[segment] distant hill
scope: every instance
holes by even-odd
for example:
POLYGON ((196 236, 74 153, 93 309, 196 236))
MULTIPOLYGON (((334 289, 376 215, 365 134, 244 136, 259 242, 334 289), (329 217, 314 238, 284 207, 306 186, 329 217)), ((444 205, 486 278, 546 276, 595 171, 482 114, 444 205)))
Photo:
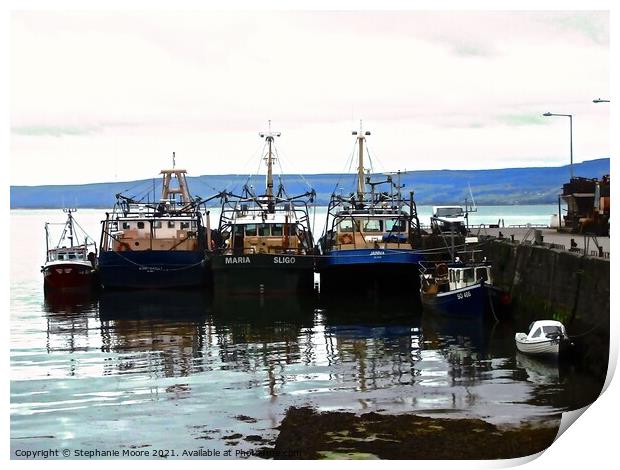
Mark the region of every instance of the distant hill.
MULTIPOLYGON (((406 194, 413 189, 417 205, 448 204, 461 203, 469 194, 468 183, 478 205, 542 204, 555 203, 564 183, 568 181, 569 166, 555 167, 537 167, 484 170, 441 170, 413 171, 402 176, 406 194)), ((153 199, 153 189, 159 198, 160 181, 150 179, 138 181, 77 185, 10 186, 11 208, 57 208, 69 206, 100 208, 112 207, 117 193, 123 192, 127 195, 153 199)), ((326 204, 334 191, 348 194, 354 190, 355 176, 350 174, 316 174, 303 177, 288 174, 282 177, 289 195, 296 195, 309 190, 306 182, 316 190, 318 204, 326 204)), ((247 175, 206 175, 187 178, 191 193, 205 199, 219 191, 236 189, 237 194, 248 179, 247 175)), ((590 178, 599 177, 610 172, 610 158, 603 158, 574 164, 574 175, 590 178)), ((264 188, 264 176, 260 175, 249 180, 257 188, 264 188)))

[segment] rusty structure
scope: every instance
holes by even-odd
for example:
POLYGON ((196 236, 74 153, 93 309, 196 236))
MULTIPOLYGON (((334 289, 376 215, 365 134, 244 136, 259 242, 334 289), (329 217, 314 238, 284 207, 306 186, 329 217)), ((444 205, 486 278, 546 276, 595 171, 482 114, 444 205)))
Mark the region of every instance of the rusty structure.
POLYGON ((568 230, 573 233, 590 234, 601 236, 609 236, 610 206, 610 175, 604 175, 601 179, 593 178, 574 177, 567 183, 563 184, 563 191, 560 196, 567 206, 567 212, 563 219, 564 230, 568 230))

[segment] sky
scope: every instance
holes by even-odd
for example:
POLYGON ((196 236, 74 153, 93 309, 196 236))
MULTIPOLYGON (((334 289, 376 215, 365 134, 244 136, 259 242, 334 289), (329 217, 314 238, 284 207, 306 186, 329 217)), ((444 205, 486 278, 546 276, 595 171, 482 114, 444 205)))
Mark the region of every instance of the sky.
POLYGON ((574 162, 610 156, 609 104, 591 102, 596 98, 610 99, 609 13, 602 11, 188 11, 27 11, 10 12, 10 183, 14 185, 73 184, 152 178, 170 164, 175 151, 177 167, 187 168, 189 175, 264 173, 259 156, 264 144, 259 137, 271 119, 273 129, 282 133, 277 142, 283 172, 307 175, 345 171, 355 143, 351 131, 361 126, 372 132, 368 140, 374 171, 497 168, 569 164, 569 118, 541 116, 545 112, 573 114, 574 162))

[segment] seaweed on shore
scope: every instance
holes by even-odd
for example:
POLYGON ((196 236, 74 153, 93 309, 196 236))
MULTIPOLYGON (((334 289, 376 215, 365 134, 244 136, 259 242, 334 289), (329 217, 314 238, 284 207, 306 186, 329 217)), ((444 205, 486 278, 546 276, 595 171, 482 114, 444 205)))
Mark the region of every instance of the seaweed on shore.
POLYGON ((287 458, 281 456, 292 455, 302 459, 340 458, 351 459, 361 458, 400 459, 504 459, 522 457, 543 451, 553 443, 559 429, 560 417, 551 417, 544 425, 528 423, 513 427, 501 428, 479 419, 434 418, 418 416, 414 414, 386 415, 372 412, 361 415, 344 412, 319 412, 307 407, 297 408, 291 407, 279 427, 280 432, 273 449, 275 458, 287 458))

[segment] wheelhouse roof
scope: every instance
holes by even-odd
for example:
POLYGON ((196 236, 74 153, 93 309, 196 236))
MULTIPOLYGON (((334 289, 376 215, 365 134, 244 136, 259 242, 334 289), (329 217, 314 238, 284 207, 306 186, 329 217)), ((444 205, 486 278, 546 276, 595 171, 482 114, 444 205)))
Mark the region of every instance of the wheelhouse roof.
POLYGON ((403 211, 384 209, 375 209, 371 212, 368 210, 357 210, 344 211, 340 211, 336 213, 335 217, 346 218, 354 217, 375 218, 381 218, 408 217, 409 214, 403 211))
POLYGON ((299 219, 296 217, 290 217, 286 218, 287 214, 275 213, 266 213, 264 218, 260 213, 255 214, 251 214, 239 216, 234 219, 234 224, 238 225, 253 224, 267 224, 290 223, 296 223, 299 219))
POLYGON ((562 328, 564 328, 564 326, 561 322, 553 320, 537 320, 539 321, 534 321, 530 326, 530 331, 535 329, 539 327, 550 326, 554 326, 562 328))

